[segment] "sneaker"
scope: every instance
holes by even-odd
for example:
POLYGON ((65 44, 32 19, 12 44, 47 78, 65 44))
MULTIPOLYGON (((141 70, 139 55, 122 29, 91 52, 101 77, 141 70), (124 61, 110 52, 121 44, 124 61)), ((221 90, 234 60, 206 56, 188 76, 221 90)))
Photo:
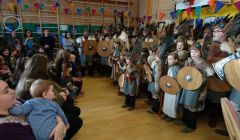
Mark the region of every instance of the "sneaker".
POLYGON ((167 115, 163 113, 163 114, 160 115, 161 119, 165 120, 168 116, 167 115))
POLYGON ((171 122, 175 119, 171 117, 167 117, 165 120, 168 122, 171 122))
POLYGON ((208 126, 211 128, 215 128, 217 124, 217 121, 213 119, 210 119, 208 123, 208 126))
POLYGON ((185 127, 181 129, 181 132, 186 133, 190 133, 194 131, 194 129, 187 127, 185 127))
POLYGON ((229 134, 227 130, 224 130, 216 129, 215 132, 216 133, 223 136, 229 136, 229 134))
POLYGON ((129 106, 125 104, 120 107, 124 108, 127 108, 129 106))
POLYGON ((128 111, 131 111, 135 109, 132 107, 128 107, 128 111))
POLYGON ((182 126, 184 125, 184 122, 180 120, 176 120, 174 123, 174 124, 182 126))
POLYGON ((154 112, 150 107, 147 111, 147 113, 152 114, 156 114, 158 113, 154 112))

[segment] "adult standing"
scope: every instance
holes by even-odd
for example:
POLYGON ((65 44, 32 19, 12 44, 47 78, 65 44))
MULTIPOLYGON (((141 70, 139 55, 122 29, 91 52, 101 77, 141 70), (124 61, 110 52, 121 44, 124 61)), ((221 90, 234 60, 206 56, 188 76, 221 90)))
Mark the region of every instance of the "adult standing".
POLYGON ((36 48, 35 47, 36 43, 34 42, 34 38, 33 38, 30 30, 26 30, 24 34, 24 38, 23 43, 25 56, 26 56, 31 53, 32 54, 33 54, 36 48))
POLYGON ((62 40, 62 45, 64 49, 64 50, 68 51, 72 53, 74 53, 75 42, 72 38, 70 33, 66 33, 64 38, 62 40))
POLYGON ((21 42, 17 37, 17 33, 14 31, 12 31, 11 34, 12 35, 7 38, 7 46, 10 48, 16 48, 20 47, 21 49, 21 42))

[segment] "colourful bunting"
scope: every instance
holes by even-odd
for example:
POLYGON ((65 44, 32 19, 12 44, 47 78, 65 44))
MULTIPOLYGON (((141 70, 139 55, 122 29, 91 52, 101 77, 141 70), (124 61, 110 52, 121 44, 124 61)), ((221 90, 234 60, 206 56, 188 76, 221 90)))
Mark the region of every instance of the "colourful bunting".
POLYGON ((215 0, 209 0, 208 3, 211 8, 215 7, 215 0))
POLYGON ((26 12, 30 6, 28 5, 30 4, 24 3, 23 7, 23 11, 26 12))
POLYGON ((96 9, 92 8, 91 9, 91 14, 94 15, 96 14, 96 9))
POLYGON ((194 4, 194 0, 189 0, 189 4, 190 6, 194 4))
POLYGON ((14 3, 8 3, 8 7, 10 11, 14 11, 15 7, 14 9, 15 6, 14 3))
POLYGON ((133 24, 134 22, 134 17, 131 17, 130 23, 133 24))
POLYGON ((39 2, 35 2, 34 5, 37 10, 40 10, 40 6, 39 2))
POLYGON ((88 4, 85 9, 89 14, 90 12, 90 6, 88 4))
POLYGON ((219 1, 217 1, 215 11, 216 14, 225 4, 219 1))
POLYGON ((145 18, 147 17, 143 16, 142 19, 142 24, 146 23, 145 22, 145 18))
POLYGON ((20 5, 21 5, 22 1, 23 0, 17 0, 17 4, 20 5))
POLYGON ((165 17, 166 13, 162 12, 159 12, 159 16, 158 19, 161 20, 165 17))
POLYGON ((55 2, 54 6, 55 8, 55 9, 59 7, 60 7, 60 3, 59 2, 55 2))
POLYGON ((130 10, 129 10, 127 14, 127 15, 129 18, 132 14, 130 10))
POLYGON ((69 9, 68 8, 64 8, 64 13, 67 14, 69 13, 69 9))
POLYGON ((175 11, 171 11, 173 12, 170 12, 170 17, 171 15, 172 19, 175 19, 176 15, 175 11))
POLYGON ((199 19, 201 11, 201 6, 197 6, 199 7, 196 7, 196 14, 199 19))
POLYGON ((176 15, 176 16, 178 19, 181 13, 181 10, 179 9, 178 8, 176 15))
POLYGON ((113 12, 115 14, 117 14, 118 10, 116 9, 114 9, 113 12))
POLYGON ((240 10, 240 1, 237 2, 233 4, 235 5, 235 6, 238 10, 239 12, 240 10))
POLYGON ((186 10, 188 17, 190 17, 191 11, 191 7, 188 7, 186 10))
POLYGON ((43 10, 45 6, 45 4, 44 3, 40 3, 40 10, 43 10))
POLYGON ((77 8, 77 10, 76 10, 78 17, 81 13, 81 8, 77 8))

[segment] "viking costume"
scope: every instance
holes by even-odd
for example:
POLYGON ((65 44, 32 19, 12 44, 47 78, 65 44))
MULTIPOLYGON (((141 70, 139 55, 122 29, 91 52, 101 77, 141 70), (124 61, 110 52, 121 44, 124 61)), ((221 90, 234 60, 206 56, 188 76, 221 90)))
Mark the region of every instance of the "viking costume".
MULTIPOLYGON (((164 113, 168 116, 172 118, 176 118, 177 116, 177 112, 180 96, 180 92, 179 92, 175 95, 170 94, 165 92, 163 104, 163 110, 162 108, 163 113, 164 113)), ((178 71, 180 70, 180 66, 178 65, 173 65, 168 67, 167 76, 168 76, 172 77, 176 79, 178 71)))
MULTIPOLYGON (((196 130, 197 112, 203 110, 204 106, 204 101, 206 97, 207 91, 207 77, 212 76, 214 72, 207 64, 204 59, 200 57, 198 60, 194 60, 190 58, 186 61, 185 66, 189 66, 194 67, 200 71, 202 75, 203 79, 203 83, 202 84, 198 89, 194 90, 188 90, 183 88, 182 94, 180 100, 180 104, 183 104, 183 115, 181 120, 183 121, 186 126, 182 131, 187 133, 192 132, 195 128, 196 130)), ((200 43, 196 43, 193 47, 190 48, 190 50, 194 49, 195 50, 196 49, 200 51, 201 47, 200 43)))
POLYGON ((138 71, 136 67, 136 66, 130 63, 130 64, 127 65, 125 73, 124 81, 123 86, 120 90, 125 94, 125 104, 121 107, 129 107, 128 109, 129 111, 134 109, 135 105, 135 100, 137 93, 137 88, 138 90, 137 84, 137 80, 139 73, 138 75, 138 71))

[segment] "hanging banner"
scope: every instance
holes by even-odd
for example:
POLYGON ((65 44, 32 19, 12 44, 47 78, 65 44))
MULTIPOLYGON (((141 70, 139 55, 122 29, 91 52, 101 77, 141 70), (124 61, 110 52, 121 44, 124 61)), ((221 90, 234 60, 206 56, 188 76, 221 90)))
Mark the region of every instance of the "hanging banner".
POLYGON ((44 3, 40 3, 40 10, 43 10, 45 6, 45 4, 44 3))
POLYGON ((209 0, 208 3, 211 8, 215 7, 215 0, 209 0))
POLYGON ((20 5, 21 5, 22 1, 23 0, 17 0, 17 4, 20 5))
POLYGON ((38 10, 40 10, 40 5, 37 1, 36 3, 34 3, 35 8, 38 10))
POLYGON ((81 8, 77 8, 76 10, 78 17, 81 13, 81 8))
POLYGON ((29 8, 30 7, 28 3, 24 3, 23 6, 23 11, 26 12, 29 8))
POLYGON ((188 17, 190 17, 191 11, 191 7, 188 7, 186 10, 188 17))
POLYGON ((68 8, 64 8, 64 13, 67 14, 69 13, 69 9, 68 8))
POLYGON ((101 7, 99 10, 101 15, 104 15, 104 7, 101 7))
POLYGON ((160 12, 159 15, 159 19, 158 17, 159 21, 163 19, 165 17, 166 13, 160 12))
MULTIPOLYGON (((190 6, 193 7, 191 8, 201 6, 208 5, 208 1, 210 0, 194 0, 194 4, 190 6)), ((190 5, 189 6, 189 2, 183 2, 185 3, 179 2, 176 4, 176 10, 183 10, 187 9, 190 5)))
POLYGON ((171 16, 173 20, 175 19, 176 15, 175 11, 171 11, 173 12, 170 12, 170 16, 171 16))
POLYGON ((85 9, 89 14, 90 12, 90 6, 88 4, 85 9))
POLYGON ((148 16, 147 19, 148 23, 149 22, 152 20, 152 16, 148 16))
POLYGON ((240 10, 240 1, 237 2, 233 4, 235 5, 235 6, 238 10, 239 12, 240 10))
POLYGON ((56 8, 60 7, 60 3, 59 2, 55 2, 54 7, 56 8))
POLYGON ((199 19, 201 11, 201 6, 197 6, 199 7, 196 7, 196 14, 199 19))
POLYGON ((15 7, 14 9, 15 6, 14 3, 8 3, 8 7, 10 11, 14 11, 15 7))
POLYGON ((94 15, 96 14, 96 9, 92 8, 91 10, 91 14, 94 15))

